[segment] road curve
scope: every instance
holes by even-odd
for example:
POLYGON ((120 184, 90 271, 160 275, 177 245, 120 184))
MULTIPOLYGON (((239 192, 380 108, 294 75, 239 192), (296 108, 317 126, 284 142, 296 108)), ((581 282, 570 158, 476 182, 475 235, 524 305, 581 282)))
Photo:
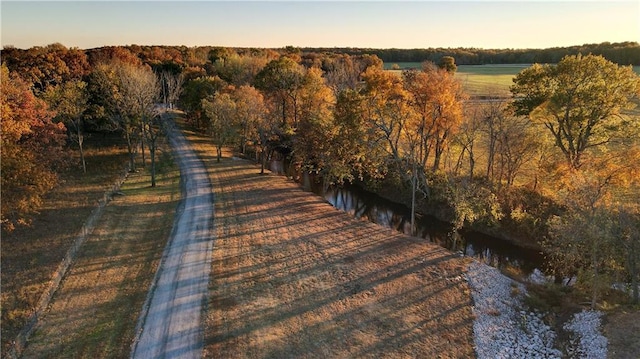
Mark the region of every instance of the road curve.
POLYGON ((206 169, 182 134, 170 125, 169 138, 174 151, 174 157, 179 164, 183 197, 177 210, 172 233, 163 254, 154 283, 151 288, 145 305, 138 321, 137 337, 132 347, 131 358, 198 358, 202 357, 203 337, 201 314, 206 302, 213 241, 213 193, 206 169))

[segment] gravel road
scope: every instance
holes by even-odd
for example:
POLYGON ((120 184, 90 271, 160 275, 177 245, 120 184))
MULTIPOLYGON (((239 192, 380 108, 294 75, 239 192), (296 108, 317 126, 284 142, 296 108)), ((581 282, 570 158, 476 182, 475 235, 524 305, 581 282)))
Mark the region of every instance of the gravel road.
POLYGON ((202 357, 203 341, 201 313, 206 301, 208 280, 211 266, 212 238, 213 200, 211 185, 205 167, 181 133, 174 129, 169 131, 170 141, 180 168, 183 198, 176 214, 173 231, 163 254, 163 258, 148 296, 146 304, 139 319, 137 337, 131 353, 131 358, 198 358, 202 357))

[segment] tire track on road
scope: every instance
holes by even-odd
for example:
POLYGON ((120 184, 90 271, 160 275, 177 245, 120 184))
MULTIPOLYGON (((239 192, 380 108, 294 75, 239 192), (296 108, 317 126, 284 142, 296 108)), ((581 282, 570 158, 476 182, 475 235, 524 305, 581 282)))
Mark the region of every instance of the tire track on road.
POLYGON ((149 296, 138 322, 138 337, 132 348, 131 358, 198 358, 202 357, 203 335, 201 313, 207 299, 207 289, 211 264, 211 255, 213 243, 213 193, 206 169, 192 148, 190 144, 178 130, 173 128, 168 131, 171 145, 180 168, 183 198, 176 214, 173 231, 166 248, 153 285, 150 289, 149 296))

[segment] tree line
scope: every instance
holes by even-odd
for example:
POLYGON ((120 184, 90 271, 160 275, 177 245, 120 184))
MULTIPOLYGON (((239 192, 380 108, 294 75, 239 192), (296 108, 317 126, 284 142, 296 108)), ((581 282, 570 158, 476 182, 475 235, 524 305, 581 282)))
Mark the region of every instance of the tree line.
POLYGON ((629 65, 640 66, 640 45, 636 42, 629 42, 613 43, 605 42, 597 44, 586 44, 574 46, 539 49, 491 49, 469 48, 428 48, 406 49, 332 48, 304 48, 303 52, 334 52, 354 55, 366 53, 377 56, 386 63, 417 62, 429 61, 438 63, 443 56, 453 56, 458 64, 463 65, 510 64, 557 63, 564 57, 569 55, 586 54, 600 55, 613 62, 623 65, 629 65))
POLYGON ((129 170, 136 171, 135 156, 142 155, 142 165, 146 164, 148 151, 151 168, 151 185, 155 186, 156 151, 162 131, 162 115, 158 103, 168 107, 177 102, 182 85, 182 75, 165 67, 144 64, 138 56, 120 48, 105 48, 98 56, 94 52, 67 48, 59 43, 23 51, 12 49, 2 53, 2 93, 0 97, 2 108, 2 230, 10 230, 19 224, 27 224, 31 215, 37 212, 46 193, 57 185, 60 173, 75 166, 83 173, 88 172, 83 149, 87 134, 98 132, 120 132, 126 141, 130 160, 129 170), (71 163, 71 148, 77 149, 80 159, 78 164, 71 163))
MULTIPOLYGON (((216 155, 219 160, 224 146, 230 146, 262 162, 262 172, 272 159, 287 159, 289 176, 310 172, 319 174, 326 183, 354 183, 412 206, 412 212, 431 212, 454 223, 452 235, 465 226, 530 241, 545 248, 559 276, 577 276, 581 285, 592 290, 594 306, 605 285, 615 281, 638 283, 640 251, 639 165, 640 161, 640 123, 632 105, 639 103, 640 81, 632 69, 593 54, 564 56, 554 64, 533 65, 515 76, 511 99, 470 100, 454 76, 456 56, 441 56, 437 62, 425 62, 422 68, 395 73, 383 70, 381 57, 368 53, 305 52, 298 48, 266 49, 201 48, 138 46, 100 48, 82 51, 57 44, 23 51, 13 48, 3 50, 3 84, 12 83, 23 101, 3 97, 3 104, 14 117, 2 115, 3 127, 16 128, 14 137, 3 136, 3 224, 18 206, 5 205, 5 193, 23 195, 38 175, 17 182, 19 170, 5 166, 5 154, 23 146, 46 146, 64 151, 66 142, 79 144, 84 131, 118 130, 127 141, 132 168, 135 156, 151 151, 161 132, 161 117, 154 116, 154 103, 179 104, 193 127, 208 134, 218 149, 216 155), (50 142, 28 141, 41 127, 50 142), (25 109, 40 109, 29 116, 25 109)), ((34 148, 32 156, 7 162, 55 172, 57 164, 43 149, 34 148)))

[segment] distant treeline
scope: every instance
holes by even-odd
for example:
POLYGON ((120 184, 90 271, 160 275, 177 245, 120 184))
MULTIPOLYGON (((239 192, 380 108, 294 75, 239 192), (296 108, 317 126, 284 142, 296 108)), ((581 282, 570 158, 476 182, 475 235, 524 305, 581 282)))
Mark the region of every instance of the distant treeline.
POLYGON ((600 55, 613 62, 622 65, 629 65, 640 66, 640 44, 636 42, 629 42, 613 43, 606 42, 598 44, 587 44, 576 46, 541 49, 490 49, 468 48, 440 48, 406 49, 335 48, 303 48, 302 52, 326 52, 343 53, 352 55, 365 54, 376 55, 386 63, 415 62, 429 61, 438 63, 443 56, 453 56, 458 65, 511 64, 558 63, 565 55, 589 54, 600 55))
MULTIPOLYGON (((543 49, 496 49, 462 48, 377 49, 373 48, 301 48, 288 46, 283 48, 250 48, 207 46, 188 47, 184 46, 153 46, 143 45, 109 46, 83 50, 90 63, 95 63, 104 58, 118 57, 137 58, 142 62, 155 67, 179 66, 183 68, 205 66, 213 52, 221 55, 214 55, 224 57, 232 54, 244 56, 256 56, 274 59, 283 54, 296 54, 310 67, 323 58, 343 55, 360 56, 375 56, 387 63, 418 62, 428 61, 438 63, 445 56, 453 56, 457 65, 512 64, 556 63, 568 55, 586 54, 600 55, 617 64, 640 66, 640 44, 636 42, 625 42, 615 43, 606 42, 598 44, 588 44, 566 47, 558 47, 543 49)), ((56 47, 65 48, 60 44, 54 44, 44 47, 34 47, 30 49, 22 50, 7 45, 1 52, 4 62, 11 66, 12 61, 22 61, 26 57, 56 47)))

